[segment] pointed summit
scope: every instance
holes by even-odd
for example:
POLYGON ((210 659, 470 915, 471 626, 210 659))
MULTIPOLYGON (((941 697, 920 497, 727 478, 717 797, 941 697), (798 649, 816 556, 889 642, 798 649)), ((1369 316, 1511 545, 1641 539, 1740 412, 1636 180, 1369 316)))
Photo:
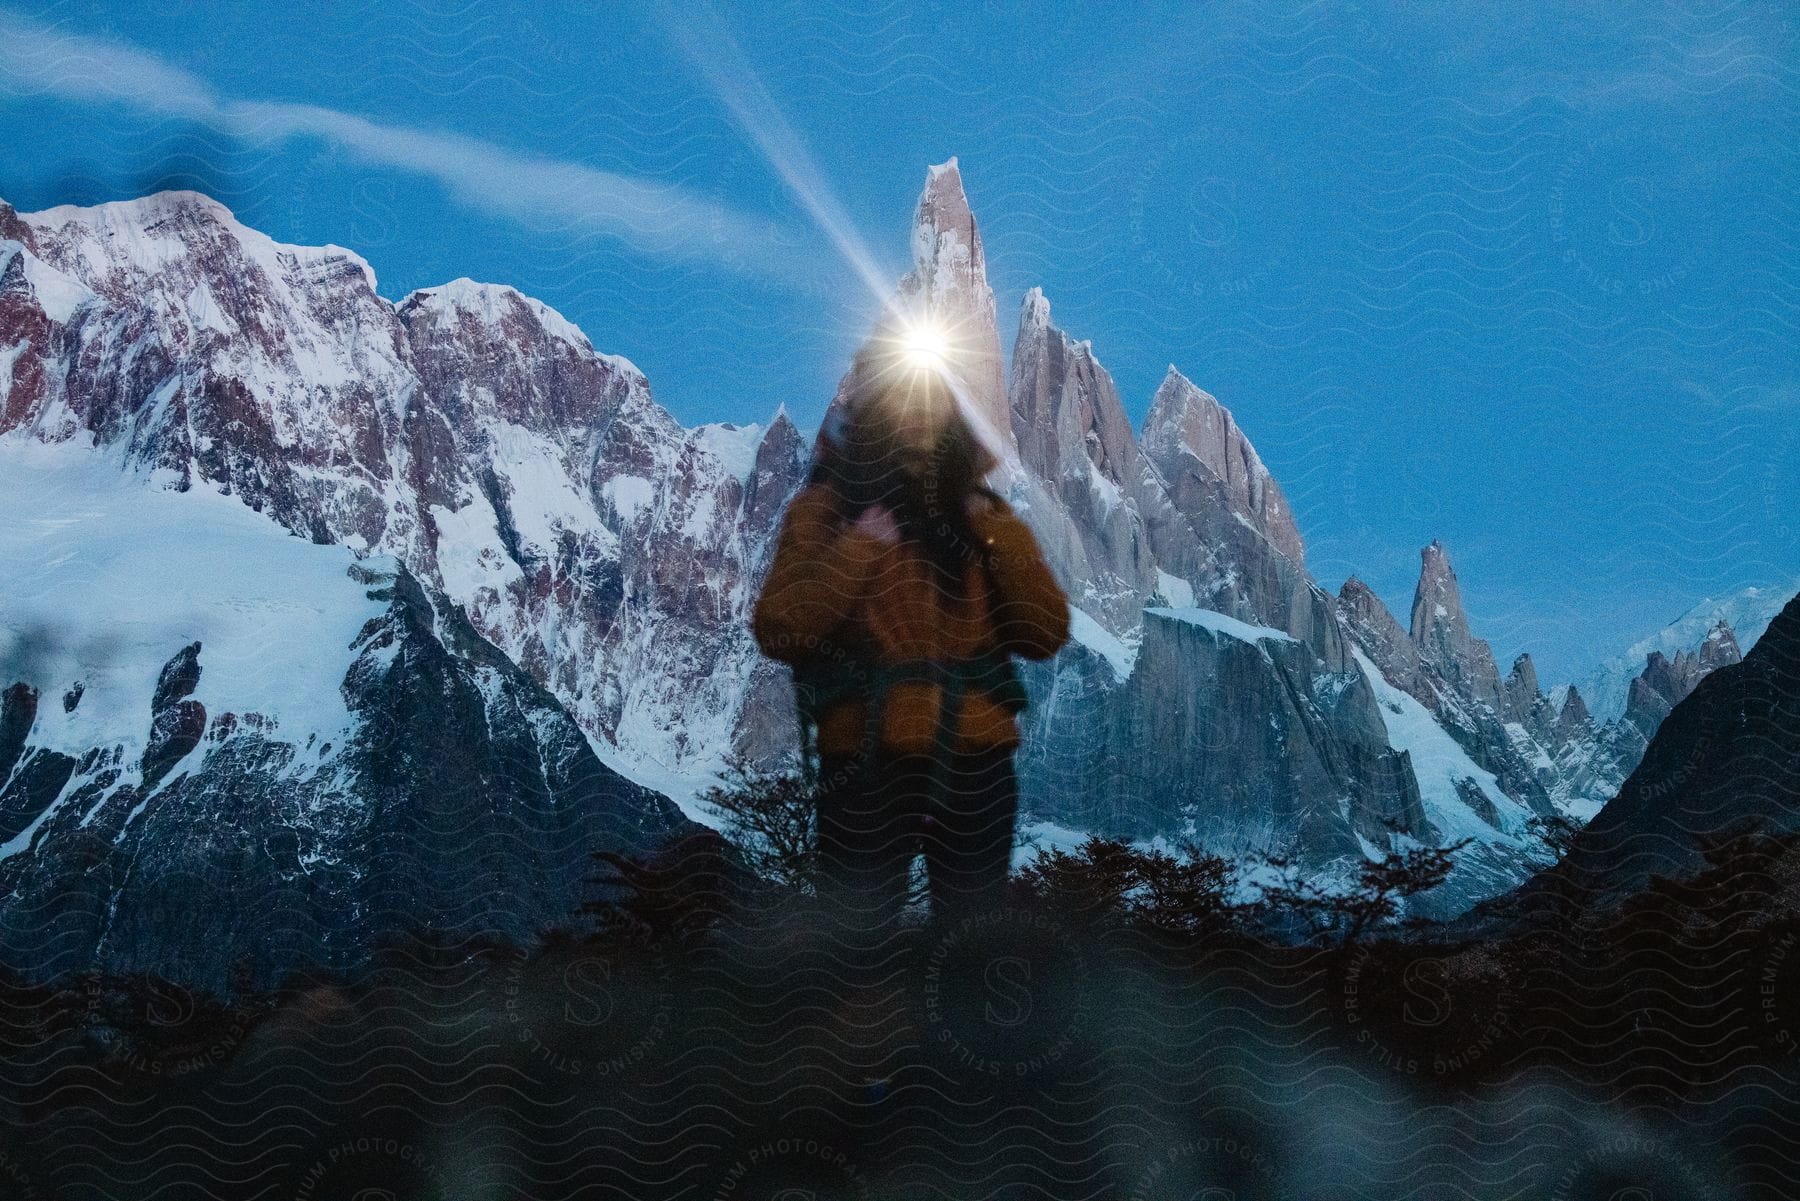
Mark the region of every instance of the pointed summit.
POLYGON ((928 168, 926 182, 916 207, 911 238, 913 269, 901 280, 896 296, 900 310, 940 327, 950 345, 949 362, 967 387, 972 408, 992 425, 992 432, 1002 445, 1012 444, 1006 394, 1004 361, 997 329, 995 298, 987 278, 981 235, 965 194, 956 157, 928 168))
MULTIPOLYGON (((1003 461, 1015 455, 1015 445, 1008 413, 1004 361, 998 336, 994 295, 988 283, 980 235, 964 192, 956 158, 928 167, 926 182, 915 210, 911 239, 913 267, 899 282, 887 310, 877 321, 873 336, 893 336, 896 313, 902 322, 929 325, 944 337, 946 364, 960 380, 973 417, 984 427, 977 431, 992 452, 1003 461)), ((854 368, 843 376, 821 426, 821 436, 833 423, 852 387, 854 368)))
POLYGON ((1172 363, 1155 395, 1143 428, 1142 448, 1166 479, 1174 481, 1187 469, 1196 469, 1218 481, 1234 510, 1298 566, 1304 565, 1304 546, 1285 496, 1228 409, 1210 394, 1195 386, 1172 363))
POLYGON ((1542 698, 1539 681, 1534 662, 1529 653, 1521 653, 1516 658, 1503 685, 1506 703, 1505 715, 1511 720, 1523 722, 1533 714, 1542 698))
POLYGON ((782 453, 788 453, 788 448, 800 448, 801 440, 799 431, 782 401, 763 430, 759 439, 759 455, 766 453, 761 449, 773 446, 782 448, 782 453))
POLYGON ((1556 720, 1556 734, 1559 740, 1565 742, 1591 731, 1591 715, 1577 687, 1571 685, 1568 689, 1556 720))
POLYGON ((1050 321, 1050 303, 1036 286, 1024 296, 1013 354, 1013 382, 1010 401, 1010 422, 1020 450, 1021 461, 1047 481, 1076 480, 1083 495, 1090 486, 1091 473, 1098 473, 1103 493, 1110 497, 1136 480, 1139 450, 1112 378, 1093 355, 1091 342, 1076 342, 1050 321))
POLYGON ((1422 684, 1417 651, 1391 612, 1375 593, 1357 576, 1349 576, 1340 588, 1336 603, 1339 618, 1356 643, 1371 659, 1384 676, 1404 690, 1430 697, 1422 684))
POLYGON ((1143 513, 1167 499, 1146 487, 1153 478, 1142 458, 1112 378, 1094 356, 1089 342, 1076 342, 1050 321, 1050 306, 1040 289, 1032 288, 1023 299, 1013 356, 1008 428, 1016 441, 1019 484, 1052 560, 1068 579, 1078 581, 1071 599, 1101 622, 1125 630, 1138 621, 1142 603, 1157 585, 1143 513))
POLYGON ((1472 636, 1461 602, 1457 579, 1442 544, 1435 539, 1421 551, 1421 573, 1416 589, 1411 615, 1410 636, 1424 661, 1434 667, 1463 694, 1504 712, 1504 698, 1497 667, 1488 643, 1472 636))
POLYGON ((926 274, 939 267, 948 268, 953 274, 945 281, 952 284, 958 282, 953 272, 961 271, 963 284, 972 286, 978 274, 985 284, 985 263, 980 236, 966 195, 956 157, 952 156, 946 162, 928 167, 926 182, 915 209, 912 247, 915 269, 926 274))
POLYGON ((1727 666, 1741 661, 1743 656, 1733 630, 1728 620, 1721 618, 1710 630, 1698 650, 1699 665, 1703 672, 1709 672, 1723 666, 1727 666))
POLYGON ((752 469, 747 480, 743 507, 749 529, 772 532, 778 524, 779 514, 793 493, 803 482, 806 472, 807 453, 801 434, 782 403, 756 442, 752 469))

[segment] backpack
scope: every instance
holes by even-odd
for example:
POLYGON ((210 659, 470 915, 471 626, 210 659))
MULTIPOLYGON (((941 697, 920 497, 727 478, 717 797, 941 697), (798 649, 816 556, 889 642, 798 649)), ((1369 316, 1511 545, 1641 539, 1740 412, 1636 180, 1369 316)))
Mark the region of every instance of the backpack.
POLYGON ((894 663, 876 663, 863 659, 819 660, 792 667, 801 741, 802 775, 810 789, 818 785, 817 731, 820 717, 829 708, 847 699, 866 698, 863 769, 874 760, 884 722, 886 701, 894 684, 917 682, 939 686, 942 697, 933 756, 934 765, 942 765, 954 748, 963 695, 972 690, 985 692, 1010 714, 1024 711, 1029 703, 1011 654, 990 650, 976 656, 959 659, 908 660, 894 663))

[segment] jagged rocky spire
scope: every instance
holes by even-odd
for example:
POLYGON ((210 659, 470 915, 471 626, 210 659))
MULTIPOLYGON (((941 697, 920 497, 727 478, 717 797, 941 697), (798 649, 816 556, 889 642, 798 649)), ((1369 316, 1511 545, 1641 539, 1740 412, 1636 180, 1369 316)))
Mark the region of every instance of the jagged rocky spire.
POLYGON ((1075 341, 1050 321, 1050 305, 1039 288, 1032 288, 1023 300, 1013 354, 1009 410, 1020 470, 1017 482, 1034 528, 1075 603, 1104 624, 1122 631, 1139 622, 1142 603, 1157 586, 1146 520, 1168 510, 1168 504, 1145 465, 1112 378, 1096 358, 1088 341, 1075 341))
POLYGON ((1731 625, 1727 620, 1721 619, 1711 629, 1698 651, 1699 665, 1703 671, 1710 671, 1742 661, 1743 655, 1731 625))
POLYGON ((1461 603, 1457 579, 1443 546, 1435 539, 1421 551, 1421 572, 1412 606, 1410 636, 1424 660, 1465 693, 1503 713, 1505 705, 1497 667, 1488 643, 1473 636, 1461 603))
POLYGON ((1577 687, 1571 685, 1567 690, 1557 720, 1559 734, 1566 739, 1581 730, 1591 726, 1591 715, 1577 687))
POLYGON ((987 278, 980 231, 965 194, 957 160, 954 155, 945 162, 928 168, 926 185, 916 208, 911 238, 914 268, 901 282, 898 292, 902 305, 916 305, 947 332, 953 351, 952 365, 965 384, 973 408, 989 422, 995 435, 1004 443, 1010 438, 1003 356, 998 330, 994 295, 987 278))
POLYGON ((1155 395, 1143 429, 1143 449, 1165 478, 1173 480, 1187 470, 1200 470, 1220 482, 1230 506, 1298 566, 1304 563, 1304 545, 1284 494, 1229 411, 1216 398, 1191 383, 1172 363, 1155 395))
MULTIPOLYGON (((929 323, 944 332, 949 345, 948 363, 958 377, 984 439, 1003 461, 1015 456, 1005 379, 1005 363, 998 332, 994 294, 987 279, 980 232, 963 189, 957 158, 928 167, 926 183, 915 210, 911 239, 913 266, 896 287, 891 308, 904 319, 929 323)), ((843 403, 855 375, 846 372, 830 405, 834 411, 843 403)), ((878 329, 889 324, 894 314, 885 312, 878 322, 878 329)))
POLYGON ((1112 486, 1130 486, 1137 472, 1139 451, 1114 382, 1093 354, 1091 342, 1074 340, 1050 323, 1050 304, 1036 286, 1024 296, 1014 354, 1014 382, 1011 395, 1011 418, 1023 463, 1048 481, 1072 474, 1086 481, 1088 464, 1112 486))
POLYGON ((1336 616, 1348 635, 1387 680, 1429 707, 1438 702, 1424 670, 1416 647, 1386 605, 1359 577, 1351 576, 1345 580, 1335 601, 1336 616))
POLYGON ((1517 656, 1505 681, 1503 688, 1506 705, 1506 717, 1521 722, 1529 717, 1541 698, 1539 681, 1534 662, 1529 653, 1522 653, 1517 656))

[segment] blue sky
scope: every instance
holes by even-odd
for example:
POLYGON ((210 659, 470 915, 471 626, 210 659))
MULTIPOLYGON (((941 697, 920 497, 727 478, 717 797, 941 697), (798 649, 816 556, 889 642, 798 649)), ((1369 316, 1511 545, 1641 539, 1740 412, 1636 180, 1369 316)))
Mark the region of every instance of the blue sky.
POLYGON ((368 258, 389 298, 459 276, 515 284, 645 369, 660 400, 684 421, 762 421, 783 401, 803 424, 815 423, 871 313, 872 295, 844 250, 883 280, 905 270, 908 221, 928 164, 956 155, 983 231, 1007 345, 1024 289, 1041 284, 1059 325, 1094 344, 1136 422, 1171 361, 1232 408, 1293 500, 1315 573, 1328 587, 1360 574, 1405 618, 1421 546, 1436 536, 1450 549, 1474 623, 1503 660, 1530 648, 1548 682, 1568 677, 1710 594, 1800 578, 1799 170, 1800 16, 1778 4, 1634 5, 1268 3, 1158 6, 992 4, 626 5, 575 0, 524 7, 455 2, 399 5, 0 4, 0 196, 23 210, 195 186, 280 240, 348 245, 368 258))

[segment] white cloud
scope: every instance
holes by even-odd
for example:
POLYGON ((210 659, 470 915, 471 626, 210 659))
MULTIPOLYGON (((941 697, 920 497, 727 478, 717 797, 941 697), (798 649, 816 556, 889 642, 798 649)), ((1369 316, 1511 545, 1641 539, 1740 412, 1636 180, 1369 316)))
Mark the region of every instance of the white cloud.
POLYGON ((239 101, 221 98, 202 79, 154 55, 127 45, 76 34, 0 11, 0 92, 50 95, 73 101, 122 103, 150 112, 193 119, 254 144, 309 137, 332 141, 365 162, 437 179, 463 204, 530 225, 556 224, 608 234, 646 253, 675 259, 710 261, 739 271, 809 285, 818 275, 794 257, 795 235, 774 222, 737 211, 684 187, 597 169, 580 163, 531 155, 460 134, 389 124, 330 108, 304 104, 239 101))

